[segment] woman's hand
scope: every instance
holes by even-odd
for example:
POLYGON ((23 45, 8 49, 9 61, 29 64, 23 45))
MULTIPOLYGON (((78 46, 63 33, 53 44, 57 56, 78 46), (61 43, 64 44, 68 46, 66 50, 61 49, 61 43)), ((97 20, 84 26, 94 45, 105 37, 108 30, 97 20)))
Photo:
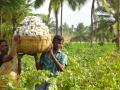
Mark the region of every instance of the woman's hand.
POLYGON ((2 59, 3 62, 5 62, 9 61, 13 59, 13 57, 9 55, 4 55, 4 57, 2 59))
POLYGON ((17 43, 21 42, 20 41, 20 37, 21 36, 17 35, 13 37, 13 41, 11 50, 9 54, 12 58, 13 57, 17 55, 17 49, 16 51, 17 47, 17 43))
POLYGON ((16 43, 20 42, 20 35, 16 35, 15 37, 14 35, 14 40, 16 43))

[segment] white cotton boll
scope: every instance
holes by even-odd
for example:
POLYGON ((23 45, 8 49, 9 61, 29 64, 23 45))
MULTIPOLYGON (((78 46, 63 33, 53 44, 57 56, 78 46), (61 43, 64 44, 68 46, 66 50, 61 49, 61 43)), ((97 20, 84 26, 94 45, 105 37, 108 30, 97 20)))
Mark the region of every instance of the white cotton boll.
POLYGON ((19 32, 19 35, 22 36, 23 36, 23 32, 19 32))
POLYGON ((36 32, 36 36, 39 36, 39 32, 36 32))
POLYGON ((46 23, 43 23, 44 26, 46 26, 46 23))
POLYGON ((39 20, 35 20, 35 24, 39 23, 39 20))
MULTIPOLYGON (((29 16, 25 17, 25 19, 21 22, 21 26, 15 30, 18 31, 20 35, 36 36, 42 36, 48 34, 49 34, 49 30, 47 25, 44 23, 43 23, 41 18, 36 16, 29 16)), ((14 33, 17 34, 17 32, 14 33)))
POLYGON ((30 24, 27 22, 25 22, 24 25, 27 26, 30 24))
POLYGON ((43 32, 40 32, 39 35, 42 36, 43 36, 43 32))
POLYGON ((30 31, 28 30, 23 31, 26 33, 27 33, 30 31))
POLYGON ((42 20, 38 20, 37 23, 42 23, 42 20))
POLYGON ((41 37, 42 33, 41 32, 37 32, 36 35, 40 35, 41 37))
POLYGON ((44 30, 43 32, 44 36, 46 33, 44 30))
POLYGON ((37 28, 37 31, 40 32, 41 28, 39 28, 41 27, 37 28))
POLYGON ((42 22, 41 22, 37 24, 40 25, 40 27, 42 22))
POLYGON ((29 30, 32 32, 35 32, 35 30, 33 29, 29 30))
POLYGON ((27 36, 30 36, 30 32, 29 33, 28 31, 27 36))
POLYGON ((30 36, 32 36, 30 31, 28 34, 30 36))
POLYGON ((49 29, 47 27, 46 32, 49 33, 49 29))
POLYGON ((44 27, 43 30, 44 31, 46 32, 46 29, 44 27))
POLYGON ((38 36, 38 33, 36 33, 36 36, 38 36))
POLYGON ((18 35, 17 34, 16 30, 14 33, 14 36, 18 35))
POLYGON ((33 29, 33 26, 30 26, 30 29, 33 29))
POLYGON ((35 27, 40 28, 41 28, 39 25, 35 27))
POLYGON ((40 32, 41 32, 41 27, 37 28, 37 31, 40 32))
POLYGON ((34 35, 32 31, 30 34, 32 37, 34 35))
POLYGON ((30 25, 29 27, 26 28, 30 31, 31 29, 30 25))
POLYGON ((43 31, 43 28, 41 27, 40 31, 43 31))
POLYGON ((44 26, 44 29, 47 29, 47 26, 44 26))
POLYGON ((46 25, 43 23, 41 23, 41 26, 44 27, 46 25))
POLYGON ((36 34, 37 33, 33 32, 33 36, 36 36, 36 34))

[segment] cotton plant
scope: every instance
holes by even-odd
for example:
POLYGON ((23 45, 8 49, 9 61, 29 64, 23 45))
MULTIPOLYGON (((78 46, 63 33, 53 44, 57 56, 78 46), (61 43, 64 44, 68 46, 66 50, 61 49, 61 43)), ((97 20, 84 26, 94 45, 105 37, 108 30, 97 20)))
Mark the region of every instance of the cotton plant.
POLYGON ((49 32, 48 26, 44 23, 42 21, 40 17, 34 16, 26 16, 28 17, 24 17, 26 18, 21 22, 19 28, 18 26, 14 33, 14 35, 27 36, 49 36, 50 33, 49 32))

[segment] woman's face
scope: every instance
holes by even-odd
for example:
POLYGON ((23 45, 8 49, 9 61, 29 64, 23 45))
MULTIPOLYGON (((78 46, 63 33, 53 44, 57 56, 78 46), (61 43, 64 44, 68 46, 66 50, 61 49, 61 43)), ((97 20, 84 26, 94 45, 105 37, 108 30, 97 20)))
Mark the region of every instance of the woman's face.
POLYGON ((4 53, 7 53, 8 51, 8 46, 7 41, 6 43, 5 41, 1 43, 0 46, 0 51, 4 53))

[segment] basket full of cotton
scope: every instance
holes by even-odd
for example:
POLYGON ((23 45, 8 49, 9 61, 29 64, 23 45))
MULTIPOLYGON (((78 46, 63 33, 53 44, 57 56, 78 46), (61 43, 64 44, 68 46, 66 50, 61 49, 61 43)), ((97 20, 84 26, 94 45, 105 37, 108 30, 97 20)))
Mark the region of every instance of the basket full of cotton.
POLYGON ((17 45, 17 52, 20 52, 30 54, 40 53, 45 51, 48 50, 48 49, 51 44, 51 34, 50 34, 48 26, 44 23, 43 22, 41 18, 36 16, 27 16, 20 24, 19 28, 18 26, 14 33, 14 35, 20 35, 20 41, 17 45))

